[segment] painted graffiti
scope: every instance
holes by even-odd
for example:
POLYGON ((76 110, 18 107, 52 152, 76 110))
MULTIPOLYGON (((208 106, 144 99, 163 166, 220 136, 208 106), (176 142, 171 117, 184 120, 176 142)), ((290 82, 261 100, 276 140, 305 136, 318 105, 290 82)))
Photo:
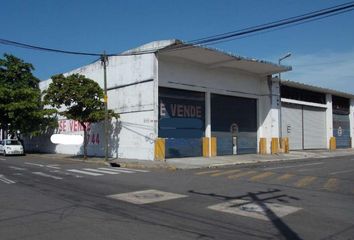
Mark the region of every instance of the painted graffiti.
MULTIPOLYGON (((58 130, 57 128, 58 133, 76 133, 80 135, 83 135, 83 130, 84 132, 83 126, 77 121, 73 120, 61 119, 63 120, 58 120, 58 130)), ((99 133, 93 132, 92 131, 92 124, 90 123, 85 123, 87 130, 87 143, 91 145, 92 144, 96 144, 96 145, 100 144, 100 137, 99 133)))
MULTIPOLYGON (((72 120, 59 120, 58 123, 58 129, 59 133, 70 132, 81 132, 83 131, 83 127, 82 126, 78 121, 72 120)), ((91 129, 91 123, 85 123, 88 133, 91 129)))

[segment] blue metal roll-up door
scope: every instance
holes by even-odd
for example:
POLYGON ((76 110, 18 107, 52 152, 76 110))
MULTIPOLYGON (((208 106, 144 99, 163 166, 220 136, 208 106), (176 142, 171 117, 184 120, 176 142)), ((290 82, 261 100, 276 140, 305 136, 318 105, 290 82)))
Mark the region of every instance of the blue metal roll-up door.
POLYGON ((236 153, 238 154, 257 153, 257 99, 236 97, 216 94, 211 94, 211 126, 212 136, 217 138, 217 155, 230 155, 235 154, 234 148, 235 140, 237 145, 236 153), (232 127, 237 125, 237 132, 236 134, 232 132, 232 127))
POLYGON ((350 134, 350 130, 349 115, 345 114, 346 115, 337 114, 333 114, 333 135, 336 139, 336 142, 337 148, 349 148, 351 144, 350 134))
POLYGON ((204 137, 205 106, 205 93, 183 90, 169 88, 159 87, 159 126, 158 137, 166 139, 166 158, 181 157, 185 157, 202 156, 202 137, 204 137))

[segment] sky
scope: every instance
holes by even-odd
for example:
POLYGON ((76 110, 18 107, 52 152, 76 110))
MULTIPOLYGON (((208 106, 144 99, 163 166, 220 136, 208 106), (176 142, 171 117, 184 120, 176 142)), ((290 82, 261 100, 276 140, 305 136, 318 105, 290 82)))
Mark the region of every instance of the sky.
MULTIPOLYGON (((38 46, 73 51, 101 53, 119 53, 152 41, 167 39, 193 40, 203 37, 241 29, 290 17, 349 2, 351 0, 251 0, 182 0, 176 1, 158 0, 150 1, 128 0, 124 1, 120 0, 0 0, 0 38, 38 46)), ((283 60, 282 64, 292 66, 293 71, 283 74, 281 78, 354 94, 354 11, 312 22, 271 31, 211 46, 241 56, 265 60, 277 63, 279 58, 289 52, 293 53, 290 58, 283 60)), ((35 69, 34 74, 43 81, 55 74, 66 72, 90 63, 98 58, 90 56, 75 56, 22 49, 0 44, 0 58, 5 53, 12 54, 34 65, 35 69)))

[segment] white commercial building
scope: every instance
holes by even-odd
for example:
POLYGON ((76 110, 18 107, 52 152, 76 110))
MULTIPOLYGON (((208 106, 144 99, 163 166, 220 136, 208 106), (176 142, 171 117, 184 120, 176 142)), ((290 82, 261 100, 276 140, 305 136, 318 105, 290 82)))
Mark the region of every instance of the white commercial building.
MULTIPOLYGON (((226 155, 263 152, 270 153, 280 137, 288 137, 290 149, 328 148, 329 140, 333 135, 332 109, 331 100, 332 95, 354 99, 352 95, 285 81, 284 86, 324 93, 326 102, 311 102, 306 98, 297 100, 288 94, 286 98, 280 98, 280 85, 278 77, 273 79, 272 75, 291 70, 291 68, 267 62, 237 56, 214 49, 186 45, 177 40, 166 40, 153 42, 128 51, 120 55, 109 57, 107 69, 108 108, 120 114, 120 120, 112 122, 110 131, 109 152, 112 157, 153 160, 158 158, 171 157, 226 155), (308 137, 293 135, 295 131, 308 132, 307 128, 317 126, 307 122, 307 117, 319 117, 321 129, 310 133, 308 137), (301 126, 298 121, 288 123, 289 117, 294 112, 298 118, 301 108, 301 126), (309 138, 322 137, 321 141, 308 145, 309 138), (278 121, 285 116, 285 121, 278 121)), ((82 154, 82 145, 53 145, 49 139, 52 132, 45 135, 26 140, 26 150, 72 154, 82 154)), ((89 155, 104 156, 103 123, 90 125, 88 151, 89 155)), ((103 68, 100 61, 91 64, 65 74, 78 73, 95 80, 103 87, 103 68)), ((82 130, 77 122, 65 119, 59 119, 59 127, 55 132, 70 134, 82 134, 82 130)), ((348 117, 350 124, 350 138, 353 134, 353 103, 351 99, 348 117)), ((41 90, 48 88, 51 80, 40 82, 41 90)))

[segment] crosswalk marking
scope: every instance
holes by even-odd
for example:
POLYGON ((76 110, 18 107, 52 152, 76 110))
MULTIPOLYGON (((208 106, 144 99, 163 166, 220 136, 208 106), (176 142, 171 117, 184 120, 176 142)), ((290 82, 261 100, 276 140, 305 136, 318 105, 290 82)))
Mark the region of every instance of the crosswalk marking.
POLYGON ((250 178, 251 181, 258 181, 271 176, 275 174, 276 173, 270 172, 264 172, 262 173, 257 175, 250 178))
POLYGON ((28 169, 14 166, 9 166, 9 168, 16 170, 23 171, 28 169))
POLYGON ((11 184, 16 183, 16 182, 9 179, 4 176, 5 175, 0 174, 0 181, 5 182, 3 183, 11 184))
POLYGON ((112 171, 118 173, 135 173, 133 171, 125 170, 118 169, 104 168, 98 168, 106 171, 112 171))
POLYGON ((285 181, 288 180, 294 176, 294 174, 293 174, 288 173, 284 174, 278 177, 277 180, 285 181))
POLYGON ((68 176, 73 176, 77 178, 82 178, 82 176, 80 175, 78 175, 74 173, 70 173, 60 170, 50 170, 51 173, 55 173, 68 176))
POLYGON ((336 189, 338 185, 338 179, 334 178, 330 178, 324 185, 323 188, 327 190, 332 191, 336 189))
POLYGON ((56 164, 52 164, 54 165, 46 165, 47 168, 60 169, 60 167, 56 164))
POLYGON ((220 172, 216 173, 210 175, 214 177, 217 176, 227 175, 230 174, 239 172, 241 171, 237 169, 235 170, 231 170, 223 172, 220 172))
POLYGON ((85 168, 82 170, 93 172, 103 173, 115 175, 120 173, 117 172, 108 171, 102 170, 89 168, 85 168))
POLYGON ((40 164, 33 163, 27 162, 23 163, 27 165, 32 165, 42 167, 44 167, 44 165, 40 164))
POLYGON ((90 172, 86 171, 79 170, 73 169, 68 170, 66 171, 72 172, 84 174, 94 176, 100 176, 104 174, 90 172))
POLYGON ((298 187, 304 187, 312 183, 316 178, 317 177, 311 176, 306 176, 308 177, 303 177, 303 178, 296 182, 295 186, 298 187))
POLYGON ((131 171, 142 172, 151 172, 147 170, 136 169, 132 169, 119 167, 118 169, 131 171))
POLYGON ((48 174, 41 172, 33 172, 31 173, 37 175, 50 178, 58 180, 64 179, 63 178, 56 176, 48 174))
POLYGON ((220 172, 220 170, 209 170, 211 171, 206 171, 195 173, 197 175, 203 175, 213 173, 220 172))
POLYGON ((334 172, 330 173, 330 175, 335 175, 336 174, 343 173, 354 172, 354 169, 348 169, 350 170, 346 170, 334 172))
POLYGON ((250 175, 256 173, 256 171, 246 171, 248 172, 243 172, 236 174, 228 176, 229 179, 236 179, 241 177, 250 175))

